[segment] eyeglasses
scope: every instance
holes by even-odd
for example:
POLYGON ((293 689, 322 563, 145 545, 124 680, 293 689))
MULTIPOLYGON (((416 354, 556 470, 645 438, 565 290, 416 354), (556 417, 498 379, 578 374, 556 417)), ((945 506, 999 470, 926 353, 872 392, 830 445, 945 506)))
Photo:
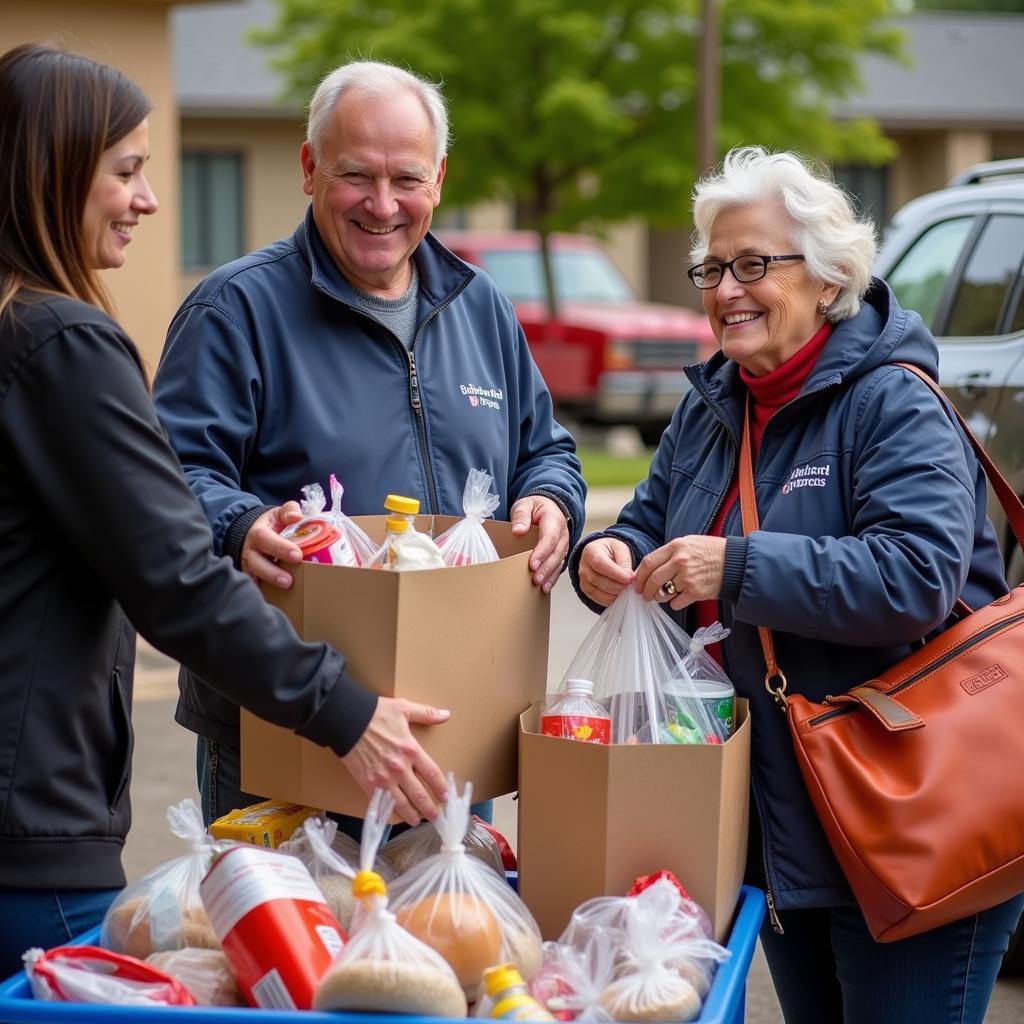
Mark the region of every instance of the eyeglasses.
POLYGON ((726 270, 730 270, 738 283, 753 283, 765 277, 769 263, 779 261, 804 260, 804 255, 787 255, 769 256, 748 254, 739 256, 726 262, 712 261, 701 263, 689 269, 687 275, 696 287, 703 290, 716 288, 721 282, 726 270))

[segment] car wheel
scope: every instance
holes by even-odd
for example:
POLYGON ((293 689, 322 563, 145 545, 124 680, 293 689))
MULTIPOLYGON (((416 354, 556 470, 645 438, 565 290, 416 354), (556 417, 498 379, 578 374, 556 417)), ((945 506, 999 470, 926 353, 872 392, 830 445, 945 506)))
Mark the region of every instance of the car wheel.
POLYGON ((1024 975, 1024 917, 1022 917, 1010 939, 1009 945, 1002 961, 999 973, 1000 977, 1014 977, 1024 975))

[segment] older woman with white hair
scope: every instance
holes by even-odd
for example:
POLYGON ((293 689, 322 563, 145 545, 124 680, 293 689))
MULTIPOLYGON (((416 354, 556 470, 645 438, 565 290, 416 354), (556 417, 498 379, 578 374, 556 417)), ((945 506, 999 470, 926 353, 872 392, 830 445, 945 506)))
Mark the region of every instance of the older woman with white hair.
POLYGON ((756 627, 770 627, 790 691, 820 700, 880 674, 949 622, 958 597, 977 607, 1006 592, 1000 555, 985 509, 985 478, 967 441, 930 389, 899 361, 937 376, 938 347, 918 316, 899 307, 887 285, 869 274, 875 251, 873 226, 858 218, 844 191, 795 156, 751 147, 731 151, 720 169, 699 182, 694 195, 695 243, 689 278, 700 291, 721 352, 686 371, 691 384, 661 440, 647 477, 610 530, 584 538, 569 560, 574 584, 585 603, 600 611, 627 585, 664 604, 689 632, 720 619, 732 632, 714 653, 750 706, 753 728, 748 881, 766 889, 769 912, 761 937, 787 1023, 981 1022, 1008 939, 1024 905, 1024 897, 912 938, 885 944, 873 941, 810 803, 794 756, 786 722, 765 685, 765 664, 756 627), (738 454, 745 423, 752 445, 760 529, 744 536, 738 498, 738 454))

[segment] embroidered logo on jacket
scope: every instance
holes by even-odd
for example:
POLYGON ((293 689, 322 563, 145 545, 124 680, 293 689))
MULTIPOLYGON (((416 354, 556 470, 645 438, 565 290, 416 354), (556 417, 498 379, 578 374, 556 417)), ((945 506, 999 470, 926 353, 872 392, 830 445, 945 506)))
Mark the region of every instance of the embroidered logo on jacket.
POLYGON ((820 488, 826 486, 830 475, 831 466, 827 464, 796 467, 792 469, 789 479, 782 485, 781 493, 785 495, 796 489, 809 487, 820 488))
POLYGON ((501 411, 502 403, 504 396, 501 388, 487 388, 472 384, 460 384, 460 392, 466 396, 471 406, 488 408, 501 411))

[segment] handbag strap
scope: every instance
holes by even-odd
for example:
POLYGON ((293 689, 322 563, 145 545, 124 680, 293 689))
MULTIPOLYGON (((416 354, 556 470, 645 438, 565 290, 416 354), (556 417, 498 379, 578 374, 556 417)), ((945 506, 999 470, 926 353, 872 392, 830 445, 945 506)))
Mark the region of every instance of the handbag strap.
MULTIPOLYGON (((759 530, 759 524, 754 483, 750 430, 750 400, 748 392, 744 409, 742 436, 739 454, 739 492, 741 520, 744 535, 759 530)), ((772 633, 767 627, 757 626, 766 666, 764 686, 784 711, 787 705, 786 691, 787 681, 776 660, 772 633)))
POLYGON ((985 473, 996 497, 1004 512, 1011 530, 1019 546, 1024 550, 1024 506, 1013 488, 1004 478, 988 454, 968 426, 962 415, 946 397, 937 383, 921 369, 908 363, 898 362, 894 364, 913 373, 927 385, 938 397, 947 414, 959 424, 964 434, 970 442, 985 473))
MULTIPOLYGON (((1024 548, 1024 505, 996 467, 955 406, 948 402, 938 384, 922 370, 910 364, 899 362, 894 364, 906 369, 924 382, 936 395, 950 418, 958 423, 971 444, 1001 506, 1018 545, 1024 548)), ((739 455, 739 488, 741 519, 744 536, 759 529, 750 434, 750 400, 748 394, 744 411, 743 429, 739 455)), ((765 687, 783 709, 787 706, 786 689, 786 677, 777 664, 771 631, 767 627, 757 626, 766 665, 765 687)), ((969 614, 971 609, 959 598, 956 608, 969 614)))

